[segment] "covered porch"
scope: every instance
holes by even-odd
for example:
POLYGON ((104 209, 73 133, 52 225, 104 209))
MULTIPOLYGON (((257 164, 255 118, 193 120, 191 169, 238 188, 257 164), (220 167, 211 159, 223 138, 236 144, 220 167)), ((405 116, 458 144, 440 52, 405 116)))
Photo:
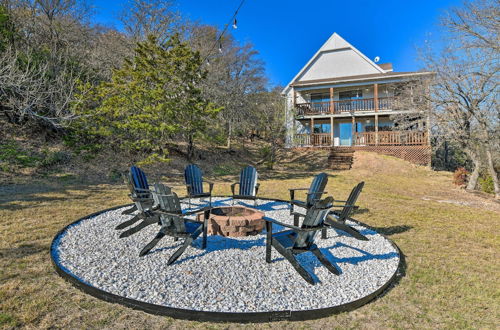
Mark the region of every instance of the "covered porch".
POLYGON ((347 147, 356 146, 401 146, 412 145, 421 146, 429 144, 428 133, 423 124, 416 125, 415 129, 409 130, 395 130, 393 123, 388 117, 366 117, 336 118, 332 117, 328 119, 316 119, 312 118, 301 122, 302 127, 298 130, 293 139, 293 145, 296 147, 318 147, 343 146, 347 147))

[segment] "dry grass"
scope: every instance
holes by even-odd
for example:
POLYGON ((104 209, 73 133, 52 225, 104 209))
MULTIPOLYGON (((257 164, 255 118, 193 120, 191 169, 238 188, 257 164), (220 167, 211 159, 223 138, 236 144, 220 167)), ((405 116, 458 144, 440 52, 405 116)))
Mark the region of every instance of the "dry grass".
MULTIPOLYGON (((452 186, 450 173, 430 171, 393 158, 358 152, 355 166, 352 171, 332 172, 327 191, 337 198, 345 199, 352 186, 363 179, 366 185, 359 201, 360 211, 357 218, 389 236, 401 249, 405 255, 407 267, 398 284, 382 297, 352 312, 336 315, 323 319, 298 323, 283 322, 257 325, 216 324, 182 321, 151 315, 114 304, 106 303, 81 292, 57 276, 50 263, 49 246, 53 237, 59 229, 78 218, 101 209, 128 202, 125 187, 121 185, 84 185, 53 178, 27 184, 7 185, 0 188, 0 325, 5 328, 15 327, 58 328, 184 328, 188 327, 233 328, 241 327, 284 328, 497 328, 499 324, 499 243, 500 205, 482 195, 470 195, 452 186)), ((309 186, 312 175, 323 166, 319 163, 308 169, 303 166, 307 156, 290 154, 283 158, 283 165, 273 172, 263 173, 261 183, 262 195, 286 199, 289 187, 309 186), (294 164, 302 164, 301 170, 292 170, 294 164)), ((216 194, 229 194, 229 182, 233 177, 212 177, 216 182, 216 194)), ((182 185, 177 177, 176 186, 182 185)))

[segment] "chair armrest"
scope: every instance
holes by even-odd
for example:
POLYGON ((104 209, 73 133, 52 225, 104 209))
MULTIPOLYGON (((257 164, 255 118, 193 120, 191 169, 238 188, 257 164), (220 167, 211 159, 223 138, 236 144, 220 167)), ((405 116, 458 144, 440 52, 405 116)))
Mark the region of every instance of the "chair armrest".
POLYGON ((324 226, 318 226, 306 228, 301 228, 296 226, 283 223, 268 217, 263 217, 263 220, 270 223, 279 225, 285 227, 289 228, 295 231, 300 231, 305 232, 312 231, 316 231, 320 230, 324 228, 324 226))
POLYGON ((239 182, 231 184, 231 189, 233 197, 235 194, 235 186, 241 184, 239 182))
POLYGON ((309 188, 292 188, 288 189, 289 191, 302 190, 309 190, 309 188))
POLYGON ((270 223, 279 225, 285 227, 295 230, 299 230, 302 229, 296 226, 291 225, 283 223, 268 217, 263 217, 262 219, 270 223))
POLYGON ((325 191, 323 192, 317 192, 305 193, 308 195, 314 195, 319 194, 320 196, 324 194, 325 194, 329 193, 325 191))
POLYGON ((214 207, 210 207, 208 206, 206 207, 205 207, 191 211, 189 211, 182 214, 185 215, 190 215, 198 213, 208 211, 206 210, 210 210, 214 207))

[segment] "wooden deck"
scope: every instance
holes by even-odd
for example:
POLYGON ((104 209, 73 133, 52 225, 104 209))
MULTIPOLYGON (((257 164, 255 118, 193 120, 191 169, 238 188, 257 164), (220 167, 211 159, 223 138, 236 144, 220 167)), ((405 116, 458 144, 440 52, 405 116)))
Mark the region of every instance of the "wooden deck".
MULTIPOLYGON (((353 146, 424 146, 429 145, 428 135, 426 131, 380 131, 378 132, 367 132, 355 133, 353 139, 353 146)), ((331 135, 330 133, 315 133, 313 134, 299 134, 295 135, 293 143, 295 147, 326 147, 333 146, 331 135)))
POLYGON ((382 98, 367 98, 351 100, 340 100, 334 101, 299 103, 295 104, 298 116, 329 114, 338 114, 362 111, 368 111, 391 110, 393 109, 394 97, 384 97, 382 98))

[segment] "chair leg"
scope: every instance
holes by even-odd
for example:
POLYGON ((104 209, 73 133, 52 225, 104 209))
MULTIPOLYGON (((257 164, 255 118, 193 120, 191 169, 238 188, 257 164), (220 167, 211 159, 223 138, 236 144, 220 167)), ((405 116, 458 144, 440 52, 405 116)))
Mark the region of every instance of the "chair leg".
POLYGON ((318 248, 316 248, 312 250, 313 253, 326 268, 332 273, 336 275, 340 275, 340 271, 333 265, 330 262, 321 252, 318 248))
POLYGON ((120 230, 125 228, 131 225, 144 218, 144 215, 142 213, 135 215, 133 218, 123 222, 115 227, 116 230, 120 230))
POLYGON ((192 197, 188 196, 188 204, 190 210, 191 208, 191 198, 192 197))
POLYGON ((290 203, 290 215, 292 215, 294 211, 294 205, 291 201, 290 203))
POLYGON ((135 205, 132 206, 132 207, 128 209, 123 211, 121 214, 123 215, 127 215, 132 213, 137 210, 137 206, 135 205))
POLYGON ((174 253, 169 259, 167 263, 167 265, 170 265, 175 262, 186 249, 193 241, 193 239, 190 235, 190 237, 187 237, 182 246, 176 251, 174 253))
POLYGON ((299 226, 299 216, 300 215, 296 214, 294 216, 294 226, 299 226))
POLYGON ((210 210, 206 210, 204 216, 203 229, 203 233, 202 248, 205 249, 206 249, 207 245, 207 238, 208 222, 210 215, 210 210))
POLYGON ((161 231, 160 231, 151 242, 146 245, 140 252, 139 256, 141 257, 147 254, 153 247, 157 245, 157 243, 166 235, 161 231))
POLYGON ((323 239, 327 239, 327 228, 322 228, 321 233, 321 238, 323 239))
POLYGON ((266 241, 266 261, 267 263, 271 263, 272 243, 272 223, 270 222, 266 222, 266 230, 267 234, 266 241))
POLYGON ((158 223, 158 217, 156 216, 152 217, 149 217, 144 220, 138 225, 134 227, 129 229, 124 232, 118 237, 123 238, 124 238, 136 233, 146 227, 152 224, 158 223))
POLYGON ((281 245, 277 244, 273 244, 273 245, 277 251, 287 259, 303 279, 307 281, 309 283, 313 285, 315 284, 315 283, 312 277, 307 271, 307 270, 300 265, 291 251, 284 249, 281 245))

